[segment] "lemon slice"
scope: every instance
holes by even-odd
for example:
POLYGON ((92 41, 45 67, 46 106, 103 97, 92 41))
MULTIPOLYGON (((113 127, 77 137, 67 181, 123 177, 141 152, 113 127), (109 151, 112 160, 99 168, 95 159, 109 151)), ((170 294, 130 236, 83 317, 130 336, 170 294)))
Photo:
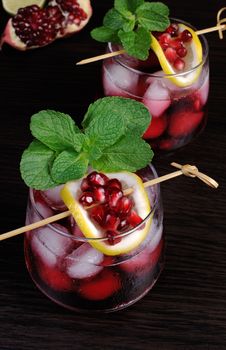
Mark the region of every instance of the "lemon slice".
MULTIPOLYGON (((122 237, 120 242, 110 245, 107 240, 101 240, 99 239, 105 237, 105 232, 90 219, 88 211, 79 203, 77 199, 81 192, 80 186, 82 180, 81 180, 67 182, 61 191, 61 197, 73 216, 77 224, 86 238, 90 239, 89 243, 96 249, 107 255, 118 255, 123 253, 127 253, 137 247, 146 237, 149 231, 152 219, 149 218, 142 227, 129 234, 122 237)), ((134 208, 139 216, 144 219, 150 212, 150 204, 148 196, 145 190, 141 179, 135 174, 127 172, 122 172, 107 174, 108 178, 116 178, 122 183, 124 188, 133 188, 132 196, 134 203, 134 208)))
POLYGON ((179 24, 179 33, 187 29, 192 35, 192 41, 187 44, 186 47, 187 51, 187 55, 185 60, 186 64, 186 71, 191 71, 186 74, 185 75, 184 71, 178 73, 170 63, 167 59, 162 48, 159 43, 157 39, 151 34, 151 47, 153 51, 154 51, 165 74, 170 75, 179 74, 176 76, 169 76, 168 78, 176 85, 181 87, 185 87, 190 85, 196 81, 201 71, 201 67, 195 68, 197 66, 201 63, 202 59, 202 45, 197 35, 194 30, 187 26, 183 24, 179 24), (196 68, 193 70, 191 69, 196 68))
POLYGON ((44 5, 45 1, 46 0, 16 0, 18 1, 12 0, 2 0, 2 5, 5 11, 12 15, 15 15, 20 7, 21 8, 31 5, 37 5, 41 7, 44 5))

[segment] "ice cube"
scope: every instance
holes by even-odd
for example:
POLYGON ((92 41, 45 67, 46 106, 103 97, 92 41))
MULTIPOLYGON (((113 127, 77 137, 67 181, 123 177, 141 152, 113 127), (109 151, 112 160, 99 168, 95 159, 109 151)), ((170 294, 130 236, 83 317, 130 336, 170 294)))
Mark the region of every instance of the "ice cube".
POLYGON ((71 228, 71 232, 73 235, 74 236, 79 239, 79 238, 83 238, 84 240, 84 235, 76 223, 73 217, 74 216, 71 216, 67 219, 69 219, 69 223, 71 228))
POLYGON ((134 72, 118 64, 113 64, 108 66, 108 68, 104 67, 103 72, 103 83, 105 95, 112 95, 128 97, 128 94, 131 94, 136 95, 138 80, 138 75, 134 72))
POLYGON ((205 105, 207 101, 209 92, 209 74, 207 74, 204 82, 202 86, 199 90, 200 96, 200 98, 202 105, 205 105))
MULTIPOLYGON (((36 206, 37 210, 42 217, 45 218, 52 216, 54 213, 52 209, 42 200, 36 200, 36 206)), ((38 219, 40 220, 40 218, 38 215, 38 219)))
MULTIPOLYGON (((161 80, 162 87, 168 90, 169 97, 172 99, 175 98, 179 98, 188 94, 191 90, 191 86, 185 87, 183 87, 183 88, 175 84, 174 83, 171 79, 167 78, 167 77, 163 71, 162 70, 160 71, 155 72, 157 73, 153 73, 157 76, 164 76, 161 80)), ((150 84, 153 80, 153 77, 151 77, 147 79, 147 82, 149 82, 150 80, 150 84)), ((160 82, 160 78, 158 78, 159 83, 160 82)))
POLYGON ((75 250, 69 255, 65 258, 66 267, 66 271, 68 275, 72 278, 82 279, 94 276, 102 270, 104 266, 98 266, 103 262, 104 256, 100 251, 96 250, 88 243, 85 243, 75 250))
POLYGON ((36 209, 35 210, 34 206, 29 207, 27 211, 26 224, 28 224, 39 221, 44 218, 46 218, 52 216, 54 213, 52 209, 49 206, 44 200, 41 195, 41 192, 39 191, 35 191, 34 189, 33 193, 35 204, 36 209))
POLYGON ((163 227, 163 225, 158 223, 157 221, 153 220, 152 223, 151 230, 149 238, 150 239, 147 245, 147 251, 150 252, 154 251, 158 245, 162 237, 163 227))
MULTIPOLYGON (((39 228, 33 231, 31 240, 31 244, 34 254, 41 258, 43 262, 49 266, 53 266, 57 263, 57 259, 65 256, 69 251, 73 244, 73 240, 68 237, 66 237, 56 232, 48 226, 44 226, 46 227, 39 228)), ((55 228, 66 233, 68 233, 67 229, 62 226, 63 225, 55 224, 54 225, 55 228)))
POLYGON ((130 257, 126 260, 120 264, 121 269, 122 269, 127 272, 139 273, 139 274, 148 270, 153 267, 153 262, 154 256, 152 256, 152 254, 158 246, 160 242, 162 235, 162 229, 163 229, 162 225, 157 226, 152 221, 152 225, 150 233, 148 235, 145 240, 139 248, 134 256, 130 257))
POLYGON ((153 117, 157 117, 161 116, 164 112, 170 105, 171 102, 170 97, 169 91, 162 83, 159 79, 156 79, 150 84, 145 93, 142 101, 146 106, 153 117))
POLYGON ((66 210, 66 207, 62 199, 61 200, 60 192, 64 185, 60 185, 53 188, 40 192, 41 195, 49 206, 53 209, 62 210, 66 210))

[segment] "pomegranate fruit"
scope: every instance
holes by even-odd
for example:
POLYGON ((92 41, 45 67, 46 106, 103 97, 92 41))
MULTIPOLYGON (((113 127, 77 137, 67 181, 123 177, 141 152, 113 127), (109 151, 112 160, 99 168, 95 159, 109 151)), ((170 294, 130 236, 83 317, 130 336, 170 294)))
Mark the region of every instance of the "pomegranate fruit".
POLYGON ((92 8, 89 0, 51 0, 44 9, 36 5, 33 5, 22 8, 20 8, 15 16, 9 19, 1 39, 0 46, 6 43, 15 48, 20 50, 24 50, 46 46, 55 40, 72 34, 82 29, 88 22, 92 14, 92 8))

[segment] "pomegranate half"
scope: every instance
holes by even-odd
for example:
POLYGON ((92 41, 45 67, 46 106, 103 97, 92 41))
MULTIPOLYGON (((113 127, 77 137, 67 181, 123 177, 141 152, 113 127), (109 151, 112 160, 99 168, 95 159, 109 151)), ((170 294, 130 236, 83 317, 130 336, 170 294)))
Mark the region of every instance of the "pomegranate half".
POLYGON ((72 34, 81 30, 88 22, 92 14, 92 8, 89 0, 51 0, 45 8, 41 8, 37 5, 33 5, 22 8, 19 9, 16 15, 9 19, 1 39, 0 46, 6 43, 19 50, 24 50, 46 46, 55 40, 72 34))

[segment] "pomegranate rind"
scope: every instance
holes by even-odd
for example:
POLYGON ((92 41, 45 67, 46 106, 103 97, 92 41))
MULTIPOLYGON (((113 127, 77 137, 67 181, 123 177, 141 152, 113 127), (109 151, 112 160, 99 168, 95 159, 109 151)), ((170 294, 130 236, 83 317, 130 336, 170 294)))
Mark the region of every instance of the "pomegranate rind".
POLYGON ((9 19, 6 25, 5 31, 4 32, 1 38, 0 45, 1 48, 3 44, 6 43, 15 48, 19 50, 24 51, 27 49, 26 44, 22 42, 16 34, 14 29, 12 25, 12 19, 9 19))
POLYGON ((186 71, 180 71, 178 75, 176 76, 174 75, 178 73, 166 58, 163 50, 157 39, 151 34, 151 48, 155 53, 163 70, 166 75, 170 75, 167 78, 173 82, 176 86, 184 87, 192 85, 198 78, 201 72, 202 68, 200 64, 202 61, 203 52, 202 51, 202 45, 197 35, 194 30, 187 26, 183 24, 179 24, 179 33, 187 29, 192 35, 193 40, 189 43, 187 48, 188 52, 188 58, 183 60, 187 63, 189 63, 189 68, 186 67, 186 71), (188 74, 184 74, 187 70, 188 74))
MULTIPOLYGON (((67 182, 61 192, 61 196, 64 202, 70 211, 81 231, 83 232, 84 236, 93 247, 106 255, 114 256, 115 255, 119 255, 124 253, 128 253, 139 246, 144 240, 149 232, 152 220, 152 216, 138 229, 122 237, 121 238, 120 242, 110 245, 107 240, 100 240, 106 236, 104 230, 90 219, 88 211, 79 203, 78 199, 81 192, 80 188, 82 179, 80 180, 67 182)), ((111 173, 106 175, 110 178, 116 178, 122 183, 124 188, 133 188, 133 192, 131 195, 135 205, 135 210, 140 217, 144 219, 148 216, 151 210, 149 199, 144 187, 142 180, 135 174, 127 172, 121 172, 119 173, 111 173)))

